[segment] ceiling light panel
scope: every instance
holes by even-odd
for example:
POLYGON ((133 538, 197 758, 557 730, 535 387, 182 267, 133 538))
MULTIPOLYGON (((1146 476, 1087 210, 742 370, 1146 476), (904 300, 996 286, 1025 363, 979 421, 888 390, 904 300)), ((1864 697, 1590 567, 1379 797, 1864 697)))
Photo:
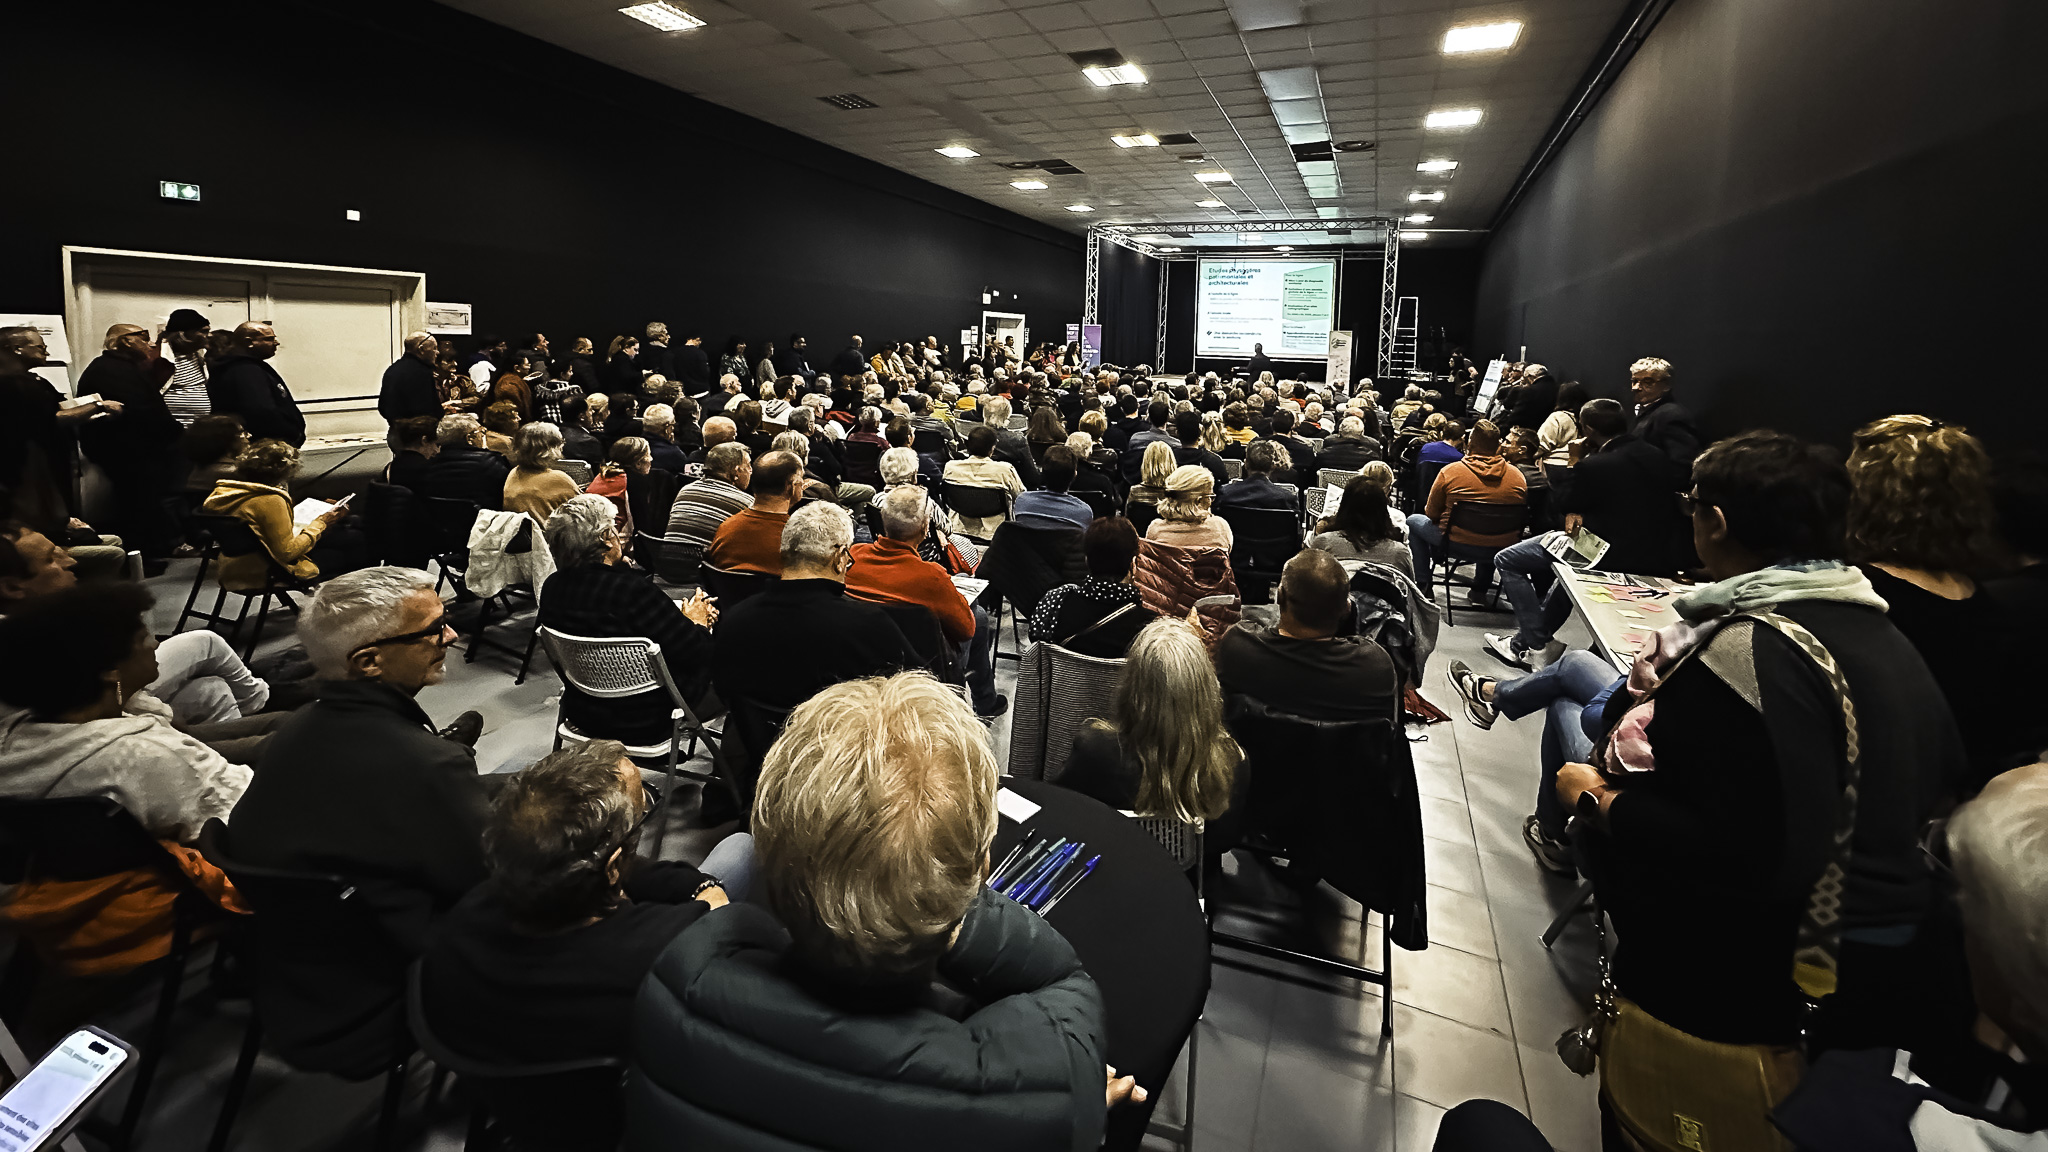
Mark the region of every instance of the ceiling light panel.
POLYGON ((1065 210, 1076 213, 1088 213, 1096 210, 1090 205, 1077 203, 1065 206, 1065 210))
POLYGON ((961 159, 978 157, 980 153, 970 148, 963 146, 948 146, 935 149, 937 153, 950 158, 961 159))
POLYGON ((1136 135, 1115 135, 1111 137, 1112 143, 1121 148, 1150 147, 1157 147, 1161 143, 1158 138, 1150 134, 1140 134, 1136 135))
POLYGON ((1453 172, 1459 165, 1456 161, 1438 159, 1417 163, 1416 170, 1423 173, 1440 174, 1453 172))
POLYGON ((1428 114, 1425 120, 1425 127, 1429 129, 1443 129, 1460 128, 1476 126, 1481 121, 1483 114, 1480 109, 1455 109, 1435 111, 1428 114))
POLYGON ((1446 31, 1441 49, 1444 54, 1459 54, 1509 49, 1516 43, 1523 25, 1519 22, 1510 22, 1454 27, 1446 31))
POLYGON ((1446 199, 1446 194, 1440 190, 1433 192, 1411 192, 1408 198, 1411 203, 1430 202, 1441 202, 1446 199))
POLYGON ((1299 66, 1287 68, 1262 70, 1258 73, 1261 85, 1268 99, 1274 101, 1302 99, 1321 99, 1320 79, 1314 66, 1299 66))
POLYGON ((1195 179, 1205 184, 1225 184, 1232 183, 1232 176, 1226 171, 1211 171, 1195 173, 1195 179))
POLYGON ((1398 234, 1399 239, 1404 242, 1422 241, 1429 239, 1430 233, 1418 231, 1403 231, 1398 234))
POLYGON ((1011 187, 1022 190, 1043 190, 1049 186, 1046 182, 1039 180, 1018 180, 1011 182, 1011 187))
POLYGON ((1435 216, 1428 214, 1412 214, 1403 218, 1403 223, 1414 224, 1424 224, 1432 222, 1435 216))
POLYGON ((617 9, 622 13, 664 32, 681 31, 704 27, 706 22, 692 14, 662 0, 654 0, 654 2, 638 4, 617 9))
POLYGON ((1210 209, 1219 209, 1226 206, 1223 201, 1211 199, 1197 202, 1195 206, 1199 208, 1210 209))

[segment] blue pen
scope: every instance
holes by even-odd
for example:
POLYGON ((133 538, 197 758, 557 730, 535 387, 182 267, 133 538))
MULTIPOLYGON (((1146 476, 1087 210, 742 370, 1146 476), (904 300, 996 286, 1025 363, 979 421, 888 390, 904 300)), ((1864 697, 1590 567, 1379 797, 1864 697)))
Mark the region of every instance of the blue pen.
POLYGON ((1062 859, 1070 842, 1063 837, 1051 852, 1046 855, 1039 863, 1004 892, 1013 899, 1018 899, 1049 872, 1058 860, 1062 859))
POLYGON ((1036 910, 1042 916, 1048 914, 1065 895, 1091 874, 1101 858, 1099 854, 1087 860, 1079 873, 1075 875, 1054 893, 1052 897, 1036 910))
POLYGON ((1042 876, 1038 883, 1027 890, 1022 902, 1029 906, 1041 899, 1053 888, 1077 854, 1086 847, 1085 843, 1077 842, 1067 848, 1053 868, 1042 876))
POLYGON ((1015 870, 1005 875, 999 873, 991 878, 990 886, 1001 893, 1020 880, 1067 843, 1065 837, 1054 840, 1040 840, 1015 866, 1015 870))

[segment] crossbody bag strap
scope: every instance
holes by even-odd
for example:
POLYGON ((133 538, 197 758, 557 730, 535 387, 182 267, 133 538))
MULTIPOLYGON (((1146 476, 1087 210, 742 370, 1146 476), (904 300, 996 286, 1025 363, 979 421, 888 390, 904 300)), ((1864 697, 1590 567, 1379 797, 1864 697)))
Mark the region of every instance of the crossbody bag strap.
POLYGON ((1061 640, 1053 641, 1063 647, 1070 647, 1073 642, 1087 636, 1140 607, 1139 603, 1127 602, 1086 627, 1061 640))
POLYGON ((1828 649, 1803 626, 1783 615, 1767 611, 1748 615, 1789 639, 1821 670, 1836 698, 1844 730, 1846 770, 1842 778, 1828 860, 1810 895, 1798 929, 1793 962, 1793 977, 1805 993, 1817 999, 1833 993, 1837 985, 1845 887, 1857 817, 1862 763, 1858 721, 1855 706, 1844 674, 1828 649))

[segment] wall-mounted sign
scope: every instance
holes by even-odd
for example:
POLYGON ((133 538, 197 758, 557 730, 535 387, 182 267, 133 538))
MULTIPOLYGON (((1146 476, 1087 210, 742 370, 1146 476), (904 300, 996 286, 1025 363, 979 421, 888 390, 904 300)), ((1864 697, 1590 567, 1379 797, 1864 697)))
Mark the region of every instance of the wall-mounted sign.
POLYGON ((1349 395, 1351 383, 1350 377, 1353 355, 1353 333, 1348 330, 1331 330, 1328 335, 1326 371, 1326 384, 1335 389, 1339 389, 1338 395, 1349 395))
POLYGON ((199 201, 201 197, 200 185, 178 182, 160 181, 160 198, 189 201, 199 201))
POLYGON ((1096 367, 1101 364, 1102 328, 1100 324, 1085 324, 1080 326, 1081 333, 1080 337, 1084 364, 1089 367, 1096 367))
POLYGON ((464 303, 427 302, 425 306, 426 330, 433 335, 469 335, 472 331, 472 305, 464 303))

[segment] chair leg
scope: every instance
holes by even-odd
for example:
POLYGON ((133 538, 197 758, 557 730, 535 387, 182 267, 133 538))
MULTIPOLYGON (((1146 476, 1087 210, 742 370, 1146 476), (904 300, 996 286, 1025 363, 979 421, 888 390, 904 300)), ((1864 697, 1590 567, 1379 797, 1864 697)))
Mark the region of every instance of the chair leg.
POLYGON ((465 655, 465 663, 473 663, 476 659, 483 642, 484 633, 489 624, 492 599, 488 597, 482 599, 479 605, 476 627, 470 638, 465 655))
POLYGON ((660 859, 675 795, 680 753, 683 741, 683 722, 679 721, 672 730, 666 768, 664 792, 660 805, 660 823, 656 830, 653 849, 655 861, 660 859))
POLYGON ((236 1064, 224 1096, 221 1109, 207 1147, 207 1152, 225 1152, 231 1131, 253 1070, 253 1066, 260 1050, 262 1037, 261 1018, 252 1011, 236 1064))
POLYGON ((259 607, 251 637, 242 655, 245 662, 251 658, 255 649, 259 644, 273 601, 273 597, 284 597, 283 592, 266 587, 260 595, 259 607))
POLYGON ((410 1067, 410 1055, 400 1059, 387 1075, 376 1131, 375 1146, 377 1152, 393 1152, 396 1146, 398 1116, 403 1102, 403 1090, 410 1067))
POLYGON ((1541 935, 1540 941, 1544 948, 1550 949, 1572 919, 1594 901, 1594 887, 1591 880, 1582 880, 1566 907, 1559 913, 1541 935))
POLYGON ((193 608, 202 589, 205 576, 210 566, 212 553, 210 548, 202 551, 198 559, 198 567, 186 602, 173 632, 183 631, 186 622, 194 615, 193 608))
POLYGON ((515 684, 522 684, 526 678, 533 654, 537 643, 539 628, 537 617, 524 652, 515 684))
POLYGON ((176 918, 171 949, 165 960, 165 967, 157 1010, 142 1051, 131 1090, 111 1146, 119 1151, 130 1147, 142 1115, 153 1079, 169 1041, 185 969, 189 959, 190 929, 182 914, 176 918))
POLYGON ((1393 1035, 1392 1011, 1394 979, 1392 968, 1391 919, 1383 914, 1382 919, 1382 944, 1383 948, 1382 971, 1385 979, 1381 986, 1382 1000, 1382 1016, 1381 1039, 1390 1040, 1393 1035))

